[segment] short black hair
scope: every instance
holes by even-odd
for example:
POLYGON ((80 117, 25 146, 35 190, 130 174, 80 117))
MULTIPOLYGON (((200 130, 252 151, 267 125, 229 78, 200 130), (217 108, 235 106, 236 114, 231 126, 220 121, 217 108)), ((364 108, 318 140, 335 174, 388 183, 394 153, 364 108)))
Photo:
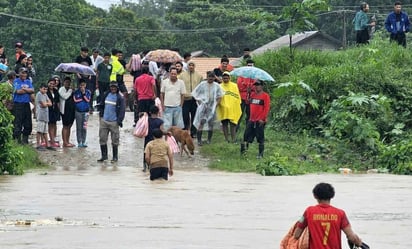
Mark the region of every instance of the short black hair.
POLYGON ((49 87, 45 84, 43 82, 40 86, 40 90, 42 88, 47 88, 49 87))
POLYGON ((159 113, 159 109, 156 105, 152 105, 149 110, 150 113, 153 114, 158 114, 159 113))
POLYGON ((161 138, 163 136, 163 132, 158 128, 154 128, 156 129, 153 129, 152 133, 155 138, 161 138))
POLYGON ((185 53, 183 56, 184 59, 188 58, 186 57, 191 57, 191 53, 185 53))
POLYGON ((178 61, 174 63, 176 64, 174 65, 179 64, 182 66, 183 66, 183 63, 180 61, 178 61))
POLYGON ((402 5, 401 1, 395 1, 394 6, 398 5, 402 5))
POLYGON ((142 74, 148 74, 149 72, 149 68, 147 67, 142 67, 141 72, 142 70, 142 74))
POLYGON ((81 51, 86 52, 88 52, 90 50, 86 47, 81 47, 81 51))
POLYGON ((104 55, 104 57, 109 56, 110 58, 111 54, 109 52, 105 52, 104 55))
POLYGON ((225 62, 229 63, 229 61, 228 57, 225 56, 221 58, 221 63, 225 62))
POLYGON ((63 81, 70 81, 71 83, 71 78, 68 76, 66 76, 63 81))
POLYGON ((119 51, 115 48, 114 47, 111 51, 112 56, 113 55, 116 55, 118 52, 119 51))
POLYGON ((206 73, 207 77, 215 77, 215 73, 212 71, 207 71, 206 73))
POLYGON ((319 200, 329 200, 333 198, 335 194, 335 193, 334 189, 332 185, 328 183, 319 183, 313 188, 312 192, 315 198, 319 200))

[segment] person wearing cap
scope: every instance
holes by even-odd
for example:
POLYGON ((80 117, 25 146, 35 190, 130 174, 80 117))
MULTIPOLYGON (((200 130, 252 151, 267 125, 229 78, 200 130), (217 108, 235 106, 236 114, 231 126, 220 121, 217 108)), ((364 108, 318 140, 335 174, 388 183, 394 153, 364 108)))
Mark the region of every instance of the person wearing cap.
POLYGON ((112 146, 112 152, 113 156, 111 162, 113 163, 118 161, 118 148, 120 135, 120 131, 119 127, 122 127, 122 123, 124 119, 125 115, 125 101, 123 95, 119 91, 118 83, 113 80, 110 84, 110 91, 106 93, 103 97, 100 108, 99 137, 99 141, 101 153, 101 158, 96 161, 103 162, 108 159, 108 148, 107 144, 109 132, 111 136, 112 146))
MULTIPOLYGON (((240 130, 240 126, 241 120, 244 116, 246 125, 248 121, 250 116, 250 107, 248 102, 248 98, 249 98, 251 93, 255 91, 255 88, 253 84, 257 81, 255 79, 247 78, 240 76, 237 79, 237 83, 241 98, 241 112, 242 112, 239 120, 237 124, 236 131, 240 130)), ((250 59, 249 58, 246 62, 246 66, 251 67, 255 66, 254 65, 254 61, 250 59)))
POLYGON ((86 143, 87 131, 87 126, 89 115, 89 107, 90 109, 89 103, 91 100, 91 94, 90 90, 86 89, 86 82, 83 78, 79 80, 79 85, 78 89, 74 92, 73 99, 75 103, 75 111, 76 127, 76 131, 78 146, 79 148, 83 148, 87 147, 86 143))
POLYGON ((223 133, 226 141, 234 143, 236 142, 236 127, 238 122, 241 115, 241 106, 240 108, 241 100, 240 95, 237 84, 230 81, 230 72, 224 72, 222 76, 222 82, 220 85, 224 93, 224 94, 217 108, 217 118, 221 121, 223 133), (229 125, 230 127, 230 133, 231 139, 229 139, 229 125))
POLYGON ((258 153, 257 158, 259 159, 263 158, 265 137, 264 136, 264 129, 267 122, 267 118, 270 110, 270 95, 263 91, 264 81, 258 80, 254 83, 255 91, 250 94, 249 102, 250 106, 250 116, 244 133, 244 137, 243 142, 240 150, 241 154, 244 154, 248 148, 250 142, 251 144, 256 136, 258 144, 258 153))
POLYGON ((197 101, 198 106, 194 120, 193 124, 197 129, 197 135, 198 145, 201 146, 203 145, 202 138, 202 131, 207 129, 208 133, 207 144, 210 144, 213 134, 213 130, 214 122, 216 118, 216 109, 219 104, 224 93, 222 89, 219 84, 215 80, 215 74, 210 70, 207 74, 207 80, 202 81, 192 92, 192 97, 197 101))
POLYGON ((19 60, 21 55, 25 55, 26 54, 24 50, 23 49, 23 43, 21 42, 17 42, 15 45, 15 57, 17 62, 19 60))
POLYGON ((60 119, 60 110, 59 106, 60 102, 60 98, 58 90, 56 87, 56 83, 55 78, 50 78, 48 81, 47 95, 52 105, 48 106, 48 116, 49 114, 48 123, 48 129, 50 141, 50 146, 55 147, 60 147, 59 143, 56 139, 57 133, 57 123, 60 119))
POLYGON ((184 101, 182 109, 183 120, 184 124, 184 129, 189 130, 192 137, 196 136, 197 131, 193 123, 197 109, 197 105, 196 100, 192 97, 191 93, 196 87, 203 79, 202 75, 195 71, 195 63, 192 61, 188 61, 188 70, 183 72, 179 78, 184 81, 187 92, 184 96, 184 101))
POLYGON ((14 80, 13 87, 13 114, 15 118, 14 121, 14 125, 13 138, 17 140, 17 143, 28 144, 28 138, 32 131, 32 122, 30 102, 31 102, 31 95, 34 94, 34 89, 32 83, 32 81, 28 79, 28 73, 26 68, 23 67, 19 69, 19 77, 14 80))

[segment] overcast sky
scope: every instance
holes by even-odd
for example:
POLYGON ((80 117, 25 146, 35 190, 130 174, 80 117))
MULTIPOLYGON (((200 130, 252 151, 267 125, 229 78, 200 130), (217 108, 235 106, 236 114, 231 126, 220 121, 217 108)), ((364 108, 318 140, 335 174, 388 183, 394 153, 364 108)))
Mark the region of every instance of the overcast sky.
POLYGON ((118 0, 85 0, 88 2, 93 5, 97 7, 102 8, 106 10, 110 9, 108 8, 113 4, 117 4, 121 2, 118 0))

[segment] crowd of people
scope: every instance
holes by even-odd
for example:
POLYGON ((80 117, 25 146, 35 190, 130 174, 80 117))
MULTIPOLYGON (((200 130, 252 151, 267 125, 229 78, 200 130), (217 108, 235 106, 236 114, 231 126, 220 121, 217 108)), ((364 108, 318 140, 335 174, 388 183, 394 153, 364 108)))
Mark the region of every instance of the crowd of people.
MULTIPOLYGON (((189 54, 184 54, 183 59, 172 63, 162 63, 146 60, 145 55, 148 51, 141 54, 133 54, 128 62, 124 60, 122 51, 116 49, 102 54, 98 49, 93 49, 90 56, 88 47, 81 47, 79 56, 74 59, 76 63, 90 67, 94 70, 95 75, 75 73, 74 83, 70 76, 63 77, 63 83, 58 75, 53 75, 45 84, 41 84, 37 94, 34 88, 35 69, 32 63, 32 57, 24 52, 22 42, 15 43, 16 54, 16 68, 5 73, 12 97, 12 101, 3 101, 14 116, 14 126, 13 137, 18 143, 28 144, 29 136, 32 132, 32 115, 37 119, 36 149, 41 150, 54 150, 61 147, 69 147, 87 148, 87 126, 89 115, 93 115, 97 106, 100 115, 99 126, 99 140, 101 156, 97 161, 102 162, 108 160, 108 150, 107 141, 110 133, 112 144, 112 162, 118 162, 119 129, 123 126, 128 95, 123 75, 128 71, 133 77, 133 88, 135 96, 134 121, 136 125, 143 112, 148 114, 149 131, 144 144, 146 155, 157 156, 152 152, 145 149, 155 139, 158 128, 165 136, 170 127, 175 126, 188 130, 199 146, 212 143, 216 119, 220 121, 224 136, 227 142, 241 145, 240 152, 245 153, 249 145, 255 138, 259 144, 258 158, 263 157, 264 145, 264 129, 270 109, 270 99, 268 94, 263 91, 264 82, 260 80, 238 77, 237 82, 233 82, 230 72, 234 68, 229 64, 229 60, 225 55, 221 59, 221 63, 208 71, 205 78, 196 71, 196 65, 189 54), (236 141, 242 117, 246 120, 244 137, 242 141, 236 141), (77 144, 72 143, 70 137, 72 125, 75 124, 77 144), (61 142, 57 138, 57 124, 62 121, 61 142), (207 131, 207 139, 203 141, 203 131, 207 131)), ((250 49, 244 49, 244 59, 248 67, 253 67, 254 63, 249 53, 250 49)), ((155 162, 146 156, 143 165, 145 170, 155 162)), ((7 58, 4 53, 4 48, 0 46, 2 63, 8 64, 7 58)))

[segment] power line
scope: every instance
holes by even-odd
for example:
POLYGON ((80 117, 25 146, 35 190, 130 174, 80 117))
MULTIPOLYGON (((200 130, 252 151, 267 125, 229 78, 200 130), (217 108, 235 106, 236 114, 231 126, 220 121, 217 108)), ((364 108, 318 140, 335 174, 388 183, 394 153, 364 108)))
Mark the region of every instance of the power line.
POLYGON ((31 22, 40 23, 58 26, 63 26, 73 28, 77 28, 91 30, 119 31, 128 32, 152 32, 169 33, 167 32, 176 33, 198 33, 219 32, 230 31, 242 29, 246 29, 246 26, 229 27, 221 28, 214 28, 192 29, 183 30, 181 29, 156 30, 146 29, 124 28, 109 27, 95 26, 89 26, 85 25, 68 23, 64 22, 59 22, 44 20, 8 14, 1 12, 0 11, 0 15, 9 17, 26 21, 31 22))

